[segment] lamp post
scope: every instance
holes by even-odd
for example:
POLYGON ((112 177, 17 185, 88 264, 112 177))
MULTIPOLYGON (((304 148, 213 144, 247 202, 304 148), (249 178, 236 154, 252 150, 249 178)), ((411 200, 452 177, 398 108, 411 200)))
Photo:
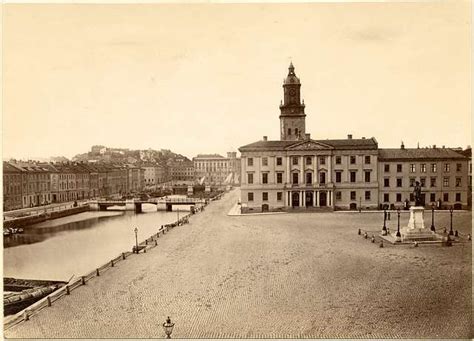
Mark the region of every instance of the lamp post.
POLYGON ((452 205, 449 209, 450 215, 450 230, 449 235, 453 235, 454 234, 453 231, 452 220, 453 222, 453 207, 452 205))
POLYGON ((136 240, 136 247, 135 251, 138 255, 138 239, 137 234, 138 232, 138 228, 136 228, 134 229, 136 240))
POLYGON ((166 321, 167 322, 163 323, 163 328, 166 335, 166 338, 170 339, 171 337, 172 332, 174 325, 174 323, 172 323, 169 316, 168 316, 166 321))
POLYGON ((177 209, 177 222, 179 226, 179 206, 177 209))
POLYGON ((397 241, 401 241, 400 238, 401 238, 400 227, 400 209, 398 206, 397 211, 397 216, 398 220, 397 225, 397 234, 396 232, 397 241))
POLYGON ((386 209, 384 205, 384 221, 382 231, 382 235, 387 235, 386 219, 387 214, 386 213, 386 209))
POLYGON ((432 207, 432 219, 431 228, 430 226, 431 231, 435 232, 434 217, 435 204, 433 202, 432 207))

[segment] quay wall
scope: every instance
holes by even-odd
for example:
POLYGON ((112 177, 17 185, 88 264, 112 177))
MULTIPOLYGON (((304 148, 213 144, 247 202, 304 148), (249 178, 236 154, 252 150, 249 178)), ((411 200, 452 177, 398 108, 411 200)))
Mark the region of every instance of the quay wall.
POLYGON ((10 220, 3 221, 3 227, 8 228, 17 228, 31 225, 49 220, 60 218, 80 213, 85 212, 90 210, 88 205, 83 205, 85 206, 75 207, 63 210, 44 213, 37 215, 17 218, 10 220))

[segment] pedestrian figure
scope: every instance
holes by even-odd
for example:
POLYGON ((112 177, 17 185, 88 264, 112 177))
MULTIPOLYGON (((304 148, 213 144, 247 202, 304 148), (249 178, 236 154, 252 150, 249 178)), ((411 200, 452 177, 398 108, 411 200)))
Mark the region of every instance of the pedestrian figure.
POLYGON ((364 238, 367 239, 368 237, 368 235, 366 231, 364 234, 364 238))
POLYGON ((371 240, 372 243, 375 243, 375 237, 376 236, 372 235, 371 240))

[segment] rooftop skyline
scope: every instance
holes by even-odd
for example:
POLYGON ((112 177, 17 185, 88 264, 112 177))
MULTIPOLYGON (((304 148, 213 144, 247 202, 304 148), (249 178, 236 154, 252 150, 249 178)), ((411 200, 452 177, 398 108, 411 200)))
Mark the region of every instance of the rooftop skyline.
POLYGON ((268 136, 269 140, 279 140, 279 105, 283 95, 282 85, 291 60, 302 83, 301 93, 306 105, 306 130, 314 140, 343 139, 350 133, 355 138, 376 137, 380 148, 398 148, 402 140, 407 148, 432 145, 464 148, 471 143, 470 92, 470 3, 466 1, 444 3, 322 3, 304 4, 98 5, 5 5, 3 9, 4 76, 3 81, 3 157, 22 158, 60 156, 70 157, 90 150, 91 145, 136 149, 168 149, 191 158, 199 154, 218 153, 222 155, 268 136))

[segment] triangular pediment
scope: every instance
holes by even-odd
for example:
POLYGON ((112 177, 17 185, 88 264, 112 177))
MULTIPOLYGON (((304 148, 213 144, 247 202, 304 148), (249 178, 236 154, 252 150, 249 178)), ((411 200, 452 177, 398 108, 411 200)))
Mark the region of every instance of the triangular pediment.
POLYGON ((285 149, 290 150, 329 150, 333 149, 333 147, 323 143, 314 141, 315 140, 304 140, 306 141, 301 141, 294 144, 293 144, 285 149))

